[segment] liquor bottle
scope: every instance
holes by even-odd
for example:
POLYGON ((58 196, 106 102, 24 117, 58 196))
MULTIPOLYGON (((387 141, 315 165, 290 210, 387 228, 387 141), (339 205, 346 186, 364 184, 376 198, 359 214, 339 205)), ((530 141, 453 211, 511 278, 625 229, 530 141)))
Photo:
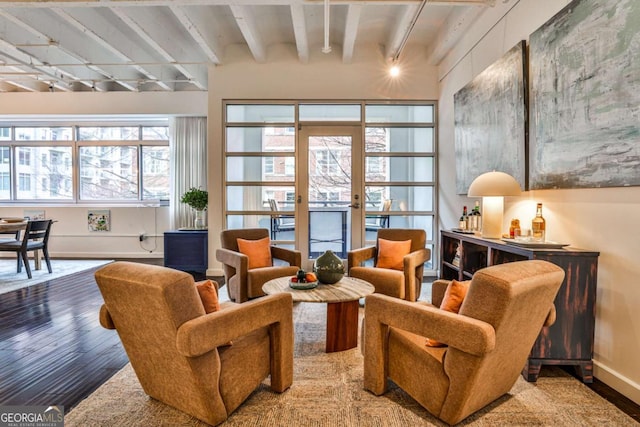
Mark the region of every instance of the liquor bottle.
POLYGON ((482 215, 480 211, 479 203, 480 202, 476 201, 476 214, 475 212, 476 220, 476 224, 477 226, 476 231, 482 231, 482 215))
POLYGON ((463 214, 462 216, 464 224, 463 230, 466 231, 470 230, 469 229, 469 217, 467 209, 467 206, 464 206, 463 209, 463 214))
POLYGON ((520 224, 518 219, 513 219, 511 220, 510 231, 510 238, 513 239, 520 236, 521 234, 520 224))
POLYGON ((533 241, 539 242, 543 242, 547 239, 545 235, 546 227, 545 221, 542 215, 542 203, 538 203, 535 217, 532 221, 532 235, 533 241))
POLYGON ((468 216, 468 225, 469 231, 475 231, 475 206, 471 211, 468 216))

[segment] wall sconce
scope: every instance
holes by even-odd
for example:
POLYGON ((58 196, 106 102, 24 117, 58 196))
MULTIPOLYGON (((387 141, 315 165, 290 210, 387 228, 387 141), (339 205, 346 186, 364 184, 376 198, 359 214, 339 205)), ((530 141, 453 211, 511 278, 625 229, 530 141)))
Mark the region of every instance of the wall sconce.
POLYGON ((482 197, 482 237, 498 239, 502 237, 502 229, 504 205, 504 196, 517 196, 521 194, 521 188, 517 181, 511 176, 503 172, 493 171, 482 174, 473 180, 466 194, 470 197, 482 197))

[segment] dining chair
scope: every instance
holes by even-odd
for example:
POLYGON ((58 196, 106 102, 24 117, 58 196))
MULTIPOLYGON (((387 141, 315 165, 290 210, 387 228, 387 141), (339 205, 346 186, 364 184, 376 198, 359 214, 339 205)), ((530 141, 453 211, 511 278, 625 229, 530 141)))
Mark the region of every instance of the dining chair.
POLYGON ((388 213, 391 209, 393 199, 386 199, 381 206, 380 213, 379 215, 366 215, 365 230, 368 231, 376 231, 382 228, 389 228, 389 222, 390 218, 388 213))
POLYGON ((276 199, 268 199, 269 204, 272 212, 271 217, 271 240, 276 240, 277 232, 291 231, 295 231, 295 221, 293 215, 281 214, 280 213, 276 199))
POLYGON ((42 250, 49 273, 53 273, 48 252, 48 243, 52 220, 36 220, 34 221, 28 221, 21 240, 19 239, 0 243, 0 251, 9 252, 16 252, 17 258, 17 271, 19 274, 22 270, 22 264, 24 263, 28 278, 32 279, 32 273, 29 265, 28 256, 28 252, 42 250))

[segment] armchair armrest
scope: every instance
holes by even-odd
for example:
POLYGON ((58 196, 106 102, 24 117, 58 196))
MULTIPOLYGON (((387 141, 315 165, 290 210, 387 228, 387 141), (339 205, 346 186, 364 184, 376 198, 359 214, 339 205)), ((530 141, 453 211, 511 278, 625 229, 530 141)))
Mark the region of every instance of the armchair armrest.
POLYGON ((426 248, 421 248, 404 256, 403 262, 405 293, 405 299, 409 301, 416 301, 419 296, 420 283, 416 283, 417 280, 422 280, 416 277, 416 270, 424 264, 430 258, 430 250, 426 248))
POLYGON ((196 357, 206 353, 230 341, 263 327, 268 327, 270 331, 271 363, 271 388, 275 391, 281 392, 285 390, 291 385, 293 378, 293 328, 292 311, 293 307, 291 294, 283 293, 263 297, 240 304, 235 304, 225 309, 196 318, 182 324, 178 329, 176 339, 176 345, 178 352, 188 357, 196 357))
POLYGON ((219 311, 195 318, 184 323, 177 330, 176 344, 179 352, 188 357, 197 357, 242 336, 263 327, 274 325, 280 325, 279 341, 287 341, 286 334, 288 330, 291 336, 287 339, 293 340, 292 305, 291 295, 287 293, 280 293, 263 297, 240 304, 233 304, 219 311))
POLYGON ((388 327, 392 327, 400 329, 440 341, 469 354, 480 356, 493 350, 495 346, 495 331, 492 326, 485 322, 458 314, 452 313, 427 305, 410 302, 380 294, 374 294, 366 297, 365 304, 365 337, 364 341, 365 367, 365 388, 378 395, 383 393, 386 389, 386 367, 388 327))
POLYGON ((431 296, 431 303, 438 308, 441 304, 445 294, 447 287, 451 281, 449 280, 438 279, 432 283, 431 296))
POLYGON ((99 316, 99 321, 102 327, 106 329, 112 329, 110 330, 116 329, 115 325, 109 311, 108 311, 107 307, 103 304, 100 309, 99 316))
POLYGON ((353 267, 361 265, 361 263, 376 256, 377 248, 374 246, 370 246, 352 250, 348 252, 348 268, 350 269, 353 267))
POLYGON ((271 252, 272 258, 279 259, 288 262, 290 266, 296 266, 300 268, 302 265, 301 251, 289 249, 277 246, 271 246, 271 252))
POLYGON ((416 270, 415 269, 426 262, 430 257, 430 250, 426 248, 422 248, 412 252, 404 256, 403 261, 405 271, 408 269, 416 270))
POLYGON ((545 327, 552 326, 555 322, 557 314, 556 311, 555 306, 553 303, 543 325, 545 327))
POLYGON ((248 267, 248 257, 242 253, 223 248, 221 248, 216 250, 216 259, 220 262, 229 266, 233 268, 237 271, 246 271, 248 267))
POLYGON ((380 294, 373 294, 366 297, 365 308, 365 315, 368 327, 371 318, 375 319, 381 324, 404 330, 445 343, 464 352, 478 356, 488 353, 493 350, 495 343, 495 331, 490 324, 476 319, 423 304, 418 304, 380 294))

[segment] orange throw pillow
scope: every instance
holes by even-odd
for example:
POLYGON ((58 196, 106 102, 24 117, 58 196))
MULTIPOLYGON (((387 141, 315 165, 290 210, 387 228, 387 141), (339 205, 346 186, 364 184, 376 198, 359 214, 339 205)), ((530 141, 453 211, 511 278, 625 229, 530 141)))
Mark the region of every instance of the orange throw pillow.
MULTIPOLYGON (((457 314, 466 295, 468 289, 469 281, 460 282, 456 280, 452 280, 447 287, 442 301, 440 307, 440 309, 455 313, 457 314)), ((427 337, 426 345, 432 347, 439 347, 447 345, 427 337)))
POLYGON ((217 289, 213 282, 210 280, 204 280, 196 283, 196 287, 198 291, 200 297, 206 313, 216 312, 220 310, 220 307, 217 289))
POLYGON ((411 249, 411 240, 401 241, 394 241, 382 239, 378 239, 378 254, 376 267, 392 269, 403 271, 404 269, 403 260, 404 256, 410 253, 411 249))
POLYGON ((239 251, 248 257, 248 268, 251 269, 272 266, 272 260, 270 246, 270 237, 266 237, 258 240, 247 240, 238 238, 237 241, 239 251))

